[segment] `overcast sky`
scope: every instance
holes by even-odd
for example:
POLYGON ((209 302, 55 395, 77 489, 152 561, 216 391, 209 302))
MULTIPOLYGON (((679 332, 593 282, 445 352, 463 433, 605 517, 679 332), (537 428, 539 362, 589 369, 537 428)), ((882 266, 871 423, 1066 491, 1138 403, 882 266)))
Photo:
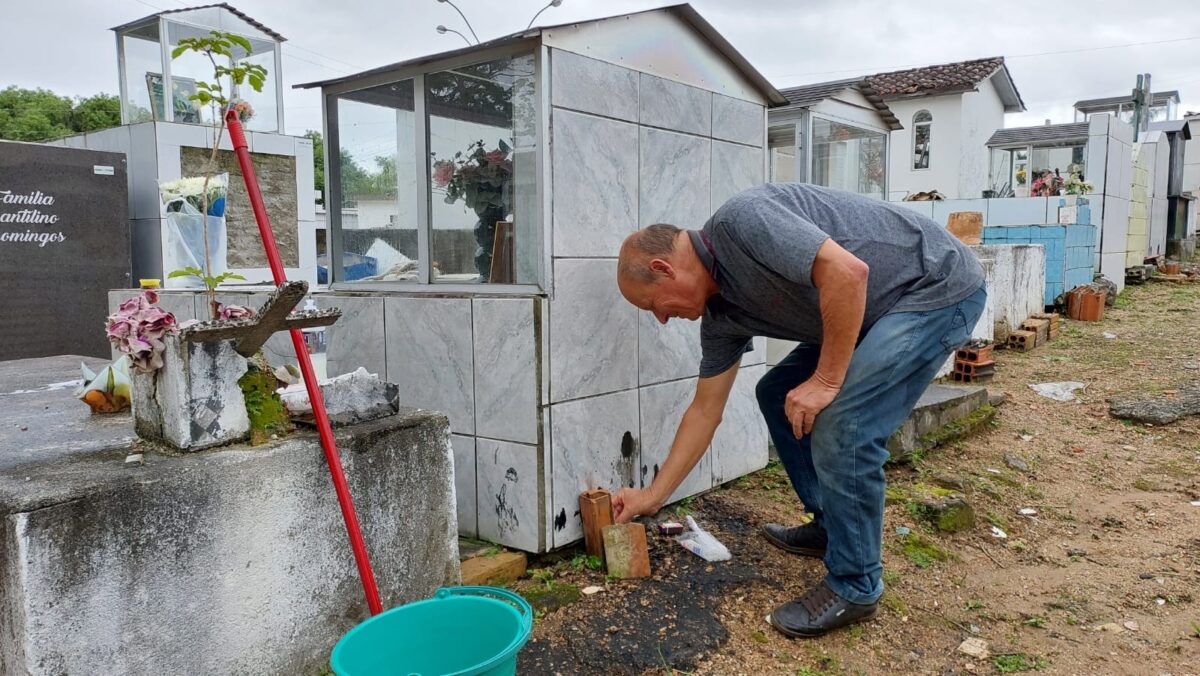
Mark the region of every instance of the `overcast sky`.
MULTIPOLYGON (((1184 110, 1200 110, 1200 2, 1189 0, 1091 0, 1094 10, 1085 10, 1083 3, 1036 3, 960 0, 694 0, 692 4, 756 67, 778 87, 845 78, 855 75, 997 55, 1004 56, 1029 112, 1007 115, 1006 127, 1072 121, 1071 105, 1078 99, 1123 95, 1130 91, 1139 72, 1151 72, 1155 90, 1179 89, 1184 110)), ((335 77, 409 58, 463 46, 454 34, 438 35, 434 29, 438 23, 468 33, 452 7, 433 0, 230 0, 231 4, 288 38, 284 48, 286 130, 295 134, 320 127, 319 97, 314 90, 291 90, 293 84, 335 77)), ((179 0, 0 0, 0 86, 43 87, 71 96, 117 91, 115 41, 109 28, 164 9, 205 3, 179 0)), ((522 29, 547 0, 456 0, 483 41, 522 29)), ((554 24, 652 8, 670 3, 647 0, 569 0, 541 14, 538 24, 554 24)))

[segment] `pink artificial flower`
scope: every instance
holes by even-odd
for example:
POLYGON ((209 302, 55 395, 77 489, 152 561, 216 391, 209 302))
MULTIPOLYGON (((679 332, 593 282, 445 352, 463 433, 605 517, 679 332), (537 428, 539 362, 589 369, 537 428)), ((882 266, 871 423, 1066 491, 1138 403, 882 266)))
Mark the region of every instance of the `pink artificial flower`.
POLYGON ((217 303, 218 313, 218 320, 238 320, 247 319, 255 316, 255 311, 246 307, 232 304, 227 304, 217 303))
POLYGON ((452 179, 454 171, 454 167, 452 163, 447 161, 439 161, 434 166, 433 179, 438 188, 445 188, 452 179))
POLYGON ((485 153, 485 159, 490 163, 499 165, 499 164, 503 163, 506 158, 507 154, 504 150, 496 149, 485 153))
POLYGON ((159 299, 156 292, 149 290, 120 304, 118 312, 108 318, 106 325, 106 335, 113 346, 119 351, 129 356, 135 368, 147 372, 160 368, 163 364, 164 338, 177 332, 175 315, 153 305, 159 299))

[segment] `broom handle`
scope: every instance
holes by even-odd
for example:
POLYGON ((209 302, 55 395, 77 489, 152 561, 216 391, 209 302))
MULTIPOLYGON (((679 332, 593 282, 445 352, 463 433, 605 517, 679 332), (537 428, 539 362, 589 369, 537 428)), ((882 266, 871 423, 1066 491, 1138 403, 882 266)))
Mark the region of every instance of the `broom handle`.
MULTIPOLYGON (((322 447, 331 475, 371 615, 382 612, 380 597, 365 545, 321 393, 301 331, 293 327, 290 334, 315 417, 322 447)), ((232 142, 243 176, 253 211, 265 249, 274 281, 277 286, 287 281, 249 153, 245 135, 236 112, 231 110, 226 113, 226 121, 232 142)))

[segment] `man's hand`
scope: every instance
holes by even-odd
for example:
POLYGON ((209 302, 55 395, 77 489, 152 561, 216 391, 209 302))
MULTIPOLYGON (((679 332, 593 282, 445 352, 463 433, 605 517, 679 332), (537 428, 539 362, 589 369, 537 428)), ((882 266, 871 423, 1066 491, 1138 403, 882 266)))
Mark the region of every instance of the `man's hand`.
POLYGON ((612 498, 612 505, 615 519, 617 524, 629 523, 636 517, 642 515, 651 515, 659 511, 663 505, 662 501, 656 499, 648 489, 641 489, 623 488, 612 498))
POLYGON ((815 417, 830 404, 841 389, 821 381, 820 376, 814 376, 799 385, 788 393, 784 405, 785 414, 792 425, 794 433, 797 439, 811 433, 815 417))

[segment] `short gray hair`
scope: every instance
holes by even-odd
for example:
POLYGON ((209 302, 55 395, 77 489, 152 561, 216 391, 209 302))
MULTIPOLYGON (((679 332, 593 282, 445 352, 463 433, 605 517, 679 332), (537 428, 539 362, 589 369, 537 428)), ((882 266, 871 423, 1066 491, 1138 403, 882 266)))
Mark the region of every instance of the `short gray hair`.
POLYGON ((669 257, 674 251, 676 238, 682 229, 674 225, 663 223, 657 223, 646 227, 629 236, 623 245, 620 253, 618 271, 619 276, 647 283, 654 281, 654 275, 647 264, 650 259, 669 257))

